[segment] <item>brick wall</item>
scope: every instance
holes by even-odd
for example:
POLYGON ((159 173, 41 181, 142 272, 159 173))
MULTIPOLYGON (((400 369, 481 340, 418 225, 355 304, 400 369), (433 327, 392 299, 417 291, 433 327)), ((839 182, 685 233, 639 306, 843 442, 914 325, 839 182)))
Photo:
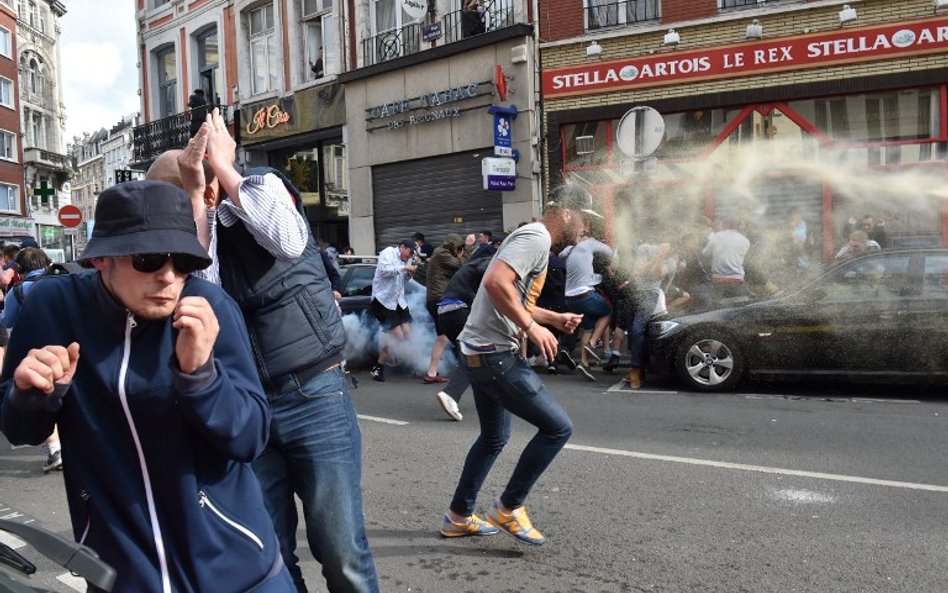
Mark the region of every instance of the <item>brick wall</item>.
POLYGON ((715 16, 719 11, 717 7, 717 0, 662 0, 661 8, 662 16, 662 23, 672 25, 677 22, 685 21, 695 19, 711 17, 715 16))
POLYGON ((553 41, 582 35, 584 31, 584 17, 583 0, 545 0, 539 3, 539 12, 540 36, 542 41, 553 41))

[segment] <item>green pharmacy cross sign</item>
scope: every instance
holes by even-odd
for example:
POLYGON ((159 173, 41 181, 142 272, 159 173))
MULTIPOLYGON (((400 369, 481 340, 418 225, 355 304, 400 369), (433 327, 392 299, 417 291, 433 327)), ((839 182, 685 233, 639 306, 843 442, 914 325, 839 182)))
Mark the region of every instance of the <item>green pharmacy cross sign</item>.
POLYGON ((38 196, 42 198, 49 198, 56 194, 56 190, 48 186, 47 181, 42 181, 39 188, 33 188, 32 192, 34 196, 38 196))

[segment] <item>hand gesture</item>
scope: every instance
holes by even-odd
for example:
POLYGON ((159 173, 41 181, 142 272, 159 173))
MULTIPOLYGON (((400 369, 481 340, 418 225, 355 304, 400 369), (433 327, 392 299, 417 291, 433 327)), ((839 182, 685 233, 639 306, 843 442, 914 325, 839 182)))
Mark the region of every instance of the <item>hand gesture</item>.
POLYGON ((569 334, 573 334, 576 329, 580 326, 583 318, 583 314, 567 313, 561 313, 558 317, 557 324, 557 328, 569 334))
POLYGON ((225 121, 218 108, 214 108, 207 116, 206 123, 210 129, 207 144, 207 152, 208 162, 216 172, 226 167, 232 168, 236 158, 236 143, 227 130, 225 121))
POLYGON ((200 206, 203 202, 205 207, 213 207, 215 204, 206 204, 205 199, 206 180, 204 172, 203 163, 210 133, 210 126, 206 123, 201 126, 198 132, 189 142, 187 146, 176 158, 181 177, 182 187, 189 195, 194 206, 200 206))
POLYGON ((67 384, 71 382, 76 370, 80 348, 78 343, 74 342, 67 347, 50 345, 39 349, 32 349, 20 363, 14 372, 14 382, 16 387, 22 391, 35 388, 47 394, 51 394, 55 388, 55 384, 67 384))
POLYGON ((183 297, 175 308, 173 327, 179 331, 175 346, 175 350, 180 370, 186 374, 193 374, 210 360, 219 330, 218 321, 209 303, 204 297, 183 297))

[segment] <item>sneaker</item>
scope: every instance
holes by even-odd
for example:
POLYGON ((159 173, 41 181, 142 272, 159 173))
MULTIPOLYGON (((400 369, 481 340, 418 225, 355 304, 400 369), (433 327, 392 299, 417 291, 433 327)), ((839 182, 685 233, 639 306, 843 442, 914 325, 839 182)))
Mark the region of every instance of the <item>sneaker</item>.
POLYGON ((576 365, 576 372, 582 376, 589 381, 598 381, 587 366, 581 363, 576 365))
POLYGON ((475 536, 486 536, 498 534, 499 529, 480 518, 476 514, 472 514, 465 523, 457 523, 451 520, 446 513, 443 518, 440 533, 444 537, 452 538, 456 537, 475 536))
POLYGON ((436 396, 441 406, 448 415, 456 421, 462 421, 463 417, 459 410, 458 403, 444 391, 439 391, 436 396))
POLYGON ((612 372, 618 365, 620 360, 620 356, 618 352, 614 351, 609 355, 607 362, 603 364, 603 370, 608 372, 612 372))
POLYGON ((492 507, 488 512, 486 516, 487 521, 495 527, 523 542, 534 545, 541 545, 546 542, 544 536, 533 526, 524 505, 515 509, 509 514, 502 511, 499 507, 499 501, 495 501, 492 507))
POLYGON ((597 364, 601 364, 602 360, 595 350, 595 349, 588 345, 584 346, 585 352, 594 359, 597 364))
POLYGON ((564 349, 559 351, 556 357, 556 362, 563 365, 567 367, 572 371, 576 369, 577 365, 576 361, 575 361, 567 350, 564 349))
POLYGON ((434 376, 426 374, 423 379, 424 384, 446 383, 450 380, 445 377, 438 375, 434 375, 434 376))
POLYGON ((559 374, 559 370, 556 364, 555 363, 551 363, 547 365, 547 374, 554 375, 555 375, 559 374))
POLYGON ((43 472, 48 473, 54 470, 62 470, 62 463, 61 450, 47 456, 47 460, 43 466, 43 472))
POLYGON ((379 365, 375 365, 370 372, 370 375, 373 380, 381 382, 385 382, 384 371, 384 367, 379 365))

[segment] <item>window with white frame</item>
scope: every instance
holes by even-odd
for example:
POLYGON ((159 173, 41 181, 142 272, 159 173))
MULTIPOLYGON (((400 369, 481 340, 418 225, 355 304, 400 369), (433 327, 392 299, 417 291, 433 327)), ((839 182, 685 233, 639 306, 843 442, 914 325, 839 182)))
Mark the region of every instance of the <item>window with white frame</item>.
POLYGON ((36 12, 37 8, 36 3, 31 0, 28 4, 27 11, 27 23, 32 27, 36 28, 36 12))
POLYGON ((14 108, 14 94, 13 90, 14 86, 12 80, 0 76, 0 105, 10 108, 14 108))
POLYGON ((214 105, 219 103, 217 92, 217 74, 219 66, 219 40, 216 25, 199 33, 196 38, 199 78, 199 88, 204 89, 206 98, 209 104, 214 105))
POLYGON ((335 18, 333 11, 332 0, 301 0, 301 21, 304 38, 301 80, 305 81, 317 79, 337 73, 338 51, 338 44, 335 26, 335 18))
POLYGON ((653 21, 658 20, 661 16, 661 0, 584 0, 585 24, 587 31, 610 27, 653 21))
POLYGON ((176 53, 173 45, 168 45, 156 51, 154 55, 156 59, 158 86, 158 109, 159 117, 166 117, 176 113, 176 53))
POLYGON ((4 130, 0 130, 0 159, 14 161, 16 156, 16 138, 15 134, 4 130))
POLYGON ((11 213, 19 213, 19 188, 16 186, 3 183, 0 183, 0 211, 11 213))
POLYGON ((248 27, 250 47, 251 87, 251 94, 263 93, 278 88, 279 74, 279 62, 278 39, 276 34, 275 25, 274 5, 271 3, 249 11, 248 18, 248 27))
POLYGON ((0 55, 10 58, 12 57, 12 39, 10 30, 0 27, 0 55))

